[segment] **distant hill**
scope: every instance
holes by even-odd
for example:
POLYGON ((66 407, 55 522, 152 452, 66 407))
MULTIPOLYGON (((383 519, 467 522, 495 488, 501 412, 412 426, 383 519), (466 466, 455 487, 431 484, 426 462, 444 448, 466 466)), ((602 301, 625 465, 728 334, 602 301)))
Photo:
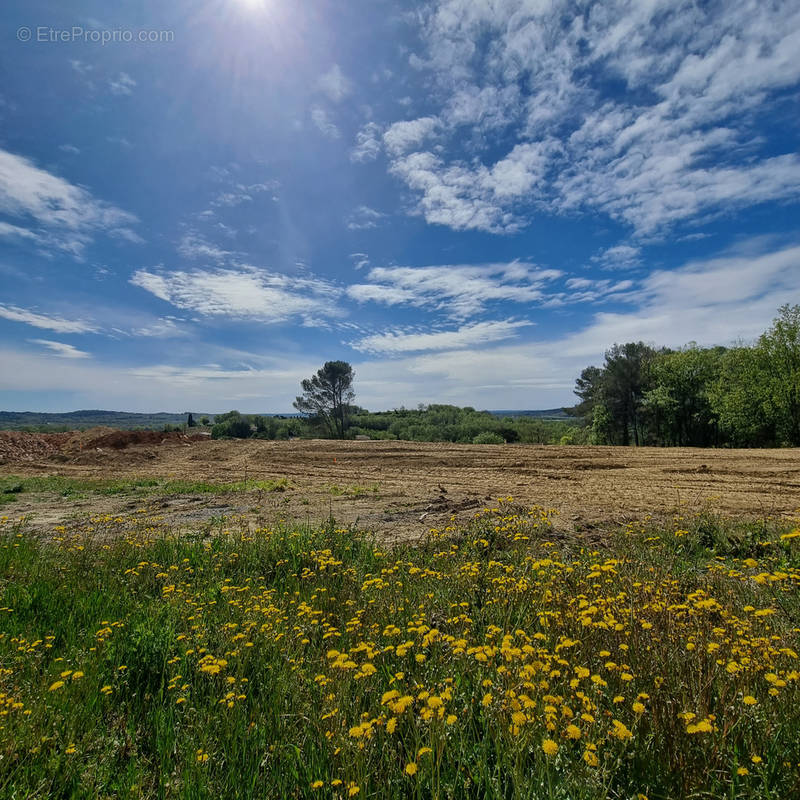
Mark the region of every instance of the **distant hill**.
POLYGON ((564 412, 563 408, 554 408, 556 409, 536 410, 492 410, 488 412, 499 417, 529 417, 546 420, 570 420, 575 419, 564 412))
MULTIPOLYGON (((49 429, 84 429, 99 426, 104 426, 122 429, 162 429, 166 425, 180 425, 187 422, 188 413, 141 413, 98 410, 82 410, 73 412, 56 413, 0 411, 0 429, 13 430, 26 428, 49 429)), ((213 419, 213 415, 191 412, 198 423, 203 416, 208 416, 213 419)))

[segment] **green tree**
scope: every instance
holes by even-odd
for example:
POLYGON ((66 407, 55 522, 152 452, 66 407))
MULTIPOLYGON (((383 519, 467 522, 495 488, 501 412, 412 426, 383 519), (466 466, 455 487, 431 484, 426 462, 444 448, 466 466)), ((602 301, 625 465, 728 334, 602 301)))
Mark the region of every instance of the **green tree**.
POLYGON ((655 386, 645 394, 644 405, 648 413, 647 427, 653 439, 662 444, 684 446, 706 446, 717 443, 717 421, 709 396, 709 389, 719 373, 724 348, 701 348, 691 342, 688 346, 677 351, 658 353, 650 365, 648 382, 655 386))
POLYGON ((595 406, 601 399, 603 378, 604 374, 603 370, 596 366, 589 366, 584 369, 576 380, 574 392, 579 398, 581 402, 574 406, 565 410, 569 415, 582 418, 587 424, 591 424, 595 406))
POLYGON ((333 438, 343 438, 348 427, 351 404, 355 396, 353 389, 354 371, 349 363, 342 361, 333 361, 325 363, 312 378, 301 381, 302 395, 297 397, 293 404, 298 411, 310 416, 324 425, 333 438))
POLYGON ((775 441, 775 420, 767 413, 768 379, 762 360, 753 347, 739 346, 727 351, 721 360, 718 377, 709 388, 709 400, 726 442, 736 447, 756 447, 773 445, 775 441))
POLYGON ((791 446, 800 446, 800 305, 791 306, 787 304, 780 308, 771 328, 760 337, 755 349, 762 366, 768 376, 767 405, 769 414, 774 417, 778 434, 781 440, 791 446))
POLYGON ((606 352, 603 372, 602 389, 604 404, 611 418, 615 441, 613 443, 624 445, 630 444, 632 436, 635 445, 643 444, 642 409, 643 398, 647 389, 648 367, 656 354, 654 349, 640 341, 627 343, 622 345, 616 344, 606 352))

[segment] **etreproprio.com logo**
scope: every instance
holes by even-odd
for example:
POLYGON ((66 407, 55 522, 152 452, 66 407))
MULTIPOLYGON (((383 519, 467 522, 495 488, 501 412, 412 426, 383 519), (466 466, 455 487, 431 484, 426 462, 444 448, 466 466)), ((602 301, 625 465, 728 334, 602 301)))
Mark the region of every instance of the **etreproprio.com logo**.
POLYGON ((86 28, 82 26, 73 26, 69 28, 56 28, 49 26, 22 26, 17 29, 16 36, 19 42, 48 43, 78 43, 106 45, 115 44, 148 43, 170 43, 174 41, 174 31, 168 30, 155 30, 115 28, 111 29, 95 28, 86 28))

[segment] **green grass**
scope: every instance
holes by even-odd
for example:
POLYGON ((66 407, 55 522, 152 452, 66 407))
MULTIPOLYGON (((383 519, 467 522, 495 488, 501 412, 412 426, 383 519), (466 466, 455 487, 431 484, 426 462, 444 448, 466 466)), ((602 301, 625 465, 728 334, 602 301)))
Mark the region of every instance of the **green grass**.
POLYGON ((800 609, 800 534, 774 521, 728 522, 709 515, 668 525, 630 525, 614 534, 607 548, 594 551, 552 532, 550 511, 520 509, 505 501, 464 528, 435 531, 418 546, 381 547, 371 536, 336 526, 285 525, 256 531, 222 527, 179 536, 145 514, 67 529, 51 542, 29 534, 19 523, 0 522, 0 797, 289 798, 635 798, 789 798, 800 792, 800 664, 796 656, 800 609))
POLYGON ((288 479, 238 481, 227 483, 146 478, 114 479, 74 478, 59 476, 45 476, 23 477, 11 475, 0 477, 0 503, 11 502, 20 494, 56 493, 66 497, 84 496, 88 494, 109 495, 143 495, 218 494, 255 491, 282 492, 292 488, 288 479))

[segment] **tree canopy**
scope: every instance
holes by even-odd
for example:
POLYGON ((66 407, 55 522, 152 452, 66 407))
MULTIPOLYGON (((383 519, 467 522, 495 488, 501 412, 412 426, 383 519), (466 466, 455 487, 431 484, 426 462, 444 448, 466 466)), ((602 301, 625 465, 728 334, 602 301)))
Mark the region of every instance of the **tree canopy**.
POLYGON ((644 444, 690 446, 800 446, 800 305, 783 305, 771 327, 751 346, 701 348, 693 343, 677 350, 656 349, 640 342, 615 345, 606 352, 604 365, 587 367, 576 381, 575 393, 581 401, 568 411, 583 420, 591 430, 591 441, 600 444, 644 444))
POLYGON ((351 365, 343 361, 329 361, 309 379, 304 379, 301 383, 303 394, 297 397, 293 404, 298 411, 315 419, 325 426, 332 437, 343 439, 348 426, 351 405, 356 395, 352 387, 355 375, 351 365))

